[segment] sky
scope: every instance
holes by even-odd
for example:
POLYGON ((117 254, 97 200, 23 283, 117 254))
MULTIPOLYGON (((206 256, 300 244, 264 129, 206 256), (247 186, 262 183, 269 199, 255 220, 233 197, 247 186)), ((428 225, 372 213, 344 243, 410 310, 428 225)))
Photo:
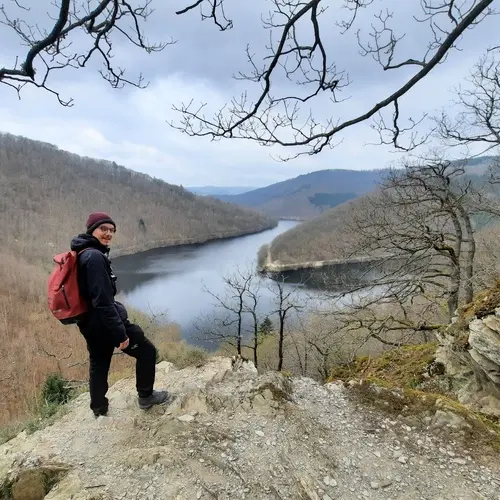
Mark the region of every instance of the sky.
MULTIPOLYGON (((31 85, 23 89, 20 100, 12 89, 0 84, 0 130, 55 144, 60 148, 85 156, 106 159, 175 184, 187 186, 215 185, 220 186, 263 186, 312 171, 330 168, 365 169, 382 168, 398 161, 403 156, 387 146, 373 145, 379 139, 368 122, 359 124, 339 136, 340 144, 317 155, 304 156, 285 162, 279 160, 279 155, 293 155, 298 150, 264 147, 252 141, 238 140, 211 141, 205 138, 190 137, 170 126, 169 122, 180 123, 180 115, 172 109, 184 102, 207 103, 207 110, 216 110, 245 90, 251 98, 259 88, 254 84, 232 78, 235 73, 249 70, 245 50, 248 44, 261 65, 270 34, 262 27, 261 16, 274 7, 277 0, 225 1, 226 13, 234 22, 233 30, 221 32, 208 20, 201 22, 199 9, 178 17, 175 11, 189 4, 189 0, 152 0, 151 4, 155 11, 141 27, 151 41, 177 41, 160 52, 149 54, 134 47, 122 36, 114 37, 114 64, 125 67, 130 78, 142 73, 150 85, 145 89, 133 88, 113 89, 99 76, 100 62, 96 57, 86 69, 67 68, 52 74, 50 82, 64 97, 75 99, 72 107, 62 107, 52 94, 31 85)), ((329 9, 321 17, 321 28, 329 58, 338 68, 348 72, 352 84, 342 94, 347 100, 341 104, 334 104, 323 96, 308 104, 304 112, 312 112, 317 119, 348 119, 366 111, 417 71, 414 67, 384 72, 376 62, 360 55, 356 39, 358 29, 362 39, 367 41, 374 15, 387 8, 394 12, 392 20, 396 35, 407 34, 400 43, 399 60, 422 57, 431 33, 427 23, 416 23, 413 16, 419 14, 420 0, 377 0, 359 15, 351 31, 342 36, 336 23, 348 13, 338 8, 341 2, 322 0, 329 9)), ((419 118, 424 113, 437 114, 443 107, 452 115, 458 111, 453 102, 453 89, 464 83, 473 65, 489 46, 499 42, 496 16, 490 16, 474 29, 468 30, 446 60, 400 102, 403 116, 419 118)), ((51 30, 52 0, 25 0, 23 5, 31 8, 30 12, 18 10, 13 0, 4 0, 7 12, 51 30)), ((13 65, 17 57, 22 58, 27 49, 11 29, 0 23, 0 67, 13 65)), ((272 83, 276 94, 297 90, 294 82, 279 78, 272 83)), ((90 41, 79 31, 71 40, 74 52, 85 50, 90 41)), ((298 35, 307 39, 311 27, 304 23, 298 35)), ((77 0, 81 3, 98 4, 95 0, 77 0)), ((139 6, 142 0, 132 0, 131 4, 139 6)), ((431 124, 423 122, 423 130, 431 124)), ((474 0, 464 0, 469 6, 474 0)))

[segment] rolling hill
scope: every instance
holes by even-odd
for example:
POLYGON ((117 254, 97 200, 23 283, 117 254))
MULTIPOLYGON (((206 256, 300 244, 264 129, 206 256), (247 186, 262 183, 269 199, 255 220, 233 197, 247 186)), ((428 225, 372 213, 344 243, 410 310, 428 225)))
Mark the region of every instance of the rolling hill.
POLYGON ((359 171, 340 169, 331 169, 312 172, 268 186, 236 195, 217 195, 218 199, 259 210, 264 213, 279 218, 288 218, 307 219, 317 216, 323 212, 358 196, 374 189, 381 176, 382 170, 369 170, 359 171))
POLYGON ((270 218, 256 212, 211 198, 197 196, 182 188, 120 166, 115 163, 82 157, 63 151, 52 145, 2 133, 0 141, 0 219, 3 229, 0 233, 0 247, 32 261, 36 254, 42 258, 50 257, 53 251, 67 247, 70 237, 81 230, 89 212, 99 210, 107 211, 116 219, 119 229, 116 238, 115 253, 132 252, 158 246, 197 242, 261 230, 275 224, 270 218))
POLYGON ((257 187, 233 186, 208 186, 193 186, 185 188, 192 193, 204 196, 213 196, 236 195, 244 193, 253 190, 258 189, 257 187))
MULTIPOLYGON (((281 234, 273 240, 270 246, 270 260, 274 263, 289 265, 306 262, 331 260, 345 258, 351 253, 354 246, 359 245, 358 236, 348 229, 351 215, 360 210, 366 210, 362 207, 369 193, 365 194, 340 205, 325 212, 314 219, 305 221, 292 229, 281 234)), ((483 178, 489 165, 496 158, 488 155, 468 160, 467 175, 471 180, 483 178)), ((382 176, 381 170, 378 175, 382 176)))

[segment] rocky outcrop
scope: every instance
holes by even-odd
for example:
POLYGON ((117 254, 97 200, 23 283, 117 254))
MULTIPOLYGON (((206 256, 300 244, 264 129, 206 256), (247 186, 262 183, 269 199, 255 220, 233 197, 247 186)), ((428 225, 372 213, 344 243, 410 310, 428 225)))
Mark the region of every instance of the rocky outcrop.
POLYGON ((500 367, 500 319, 496 316, 486 316, 485 318, 472 321, 469 325, 469 344, 473 350, 480 354, 498 367, 500 367))
MULTIPOLYGON (((251 362, 215 356, 202 366, 178 370, 166 361, 157 365, 157 385, 169 388, 175 397, 173 403, 144 412, 137 407, 133 378, 119 381, 109 390, 110 416, 95 419, 88 407, 88 394, 84 394, 68 404, 66 412, 52 425, 31 435, 23 433, 0 447, 0 499, 16 500, 35 499, 56 500, 214 500, 355 500, 422 499, 439 500, 498 499, 500 484, 500 466, 497 459, 487 459, 483 448, 477 458, 469 447, 458 444, 458 438, 465 435, 470 425, 444 405, 435 405, 432 413, 422 419, 384 412, 361 402, 354 389, 339 382, 322 385, 308 378, 290 378, 274 372, 259 374, 251 362)), ((395 398, 403 398, 402 391, 392 391, 395 398)), ((400 400, 401 407, 407 408, 405 401, 400 400)))
POLYGON ((458 397, 460 402, 471 405, 483 412, 496 416, 500 416, 500 307, 494 312, 496 313, 473 319, 468 325, 463 332, 457 330, 456 326, 452 325, 439 341, 441 345, 437 353, 436 359, 444 364, 446 372, 458 397), (466 340, 458 341, 460 335, 465 336, 466 340))

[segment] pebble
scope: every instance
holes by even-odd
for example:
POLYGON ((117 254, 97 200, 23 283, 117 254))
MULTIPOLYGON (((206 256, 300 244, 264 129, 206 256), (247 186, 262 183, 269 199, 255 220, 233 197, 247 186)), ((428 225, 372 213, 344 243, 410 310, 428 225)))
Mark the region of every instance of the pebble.
POLYGON ((260 430, 256 430, 255 433, 257 435, 261 437, 264 437, 265 436, 264 432, 260 430))
POLYGON ((338 485, 337 481, 329 476, 325 476, 323 480, 323 481, 326 486, 330 486, 335 487, 338 485))
POLYGON ((194 416, 189 414, 184 414, 186 415, 182 415, 178 417, 177 417, 179 421, 186 422, 192 422, 195 418, 194 416))

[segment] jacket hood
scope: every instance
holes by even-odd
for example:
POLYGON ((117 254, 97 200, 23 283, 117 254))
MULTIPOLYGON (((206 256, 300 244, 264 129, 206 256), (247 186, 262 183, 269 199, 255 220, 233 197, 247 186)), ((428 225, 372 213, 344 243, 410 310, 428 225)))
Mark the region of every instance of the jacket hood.
POLYGON ((88 234, 82 233, 72 239, 70 247, 73 251, 79 252, 87 248, 94 248, 106 254, 109 252, 109 248, 103 245, 93 236, 88 234))

